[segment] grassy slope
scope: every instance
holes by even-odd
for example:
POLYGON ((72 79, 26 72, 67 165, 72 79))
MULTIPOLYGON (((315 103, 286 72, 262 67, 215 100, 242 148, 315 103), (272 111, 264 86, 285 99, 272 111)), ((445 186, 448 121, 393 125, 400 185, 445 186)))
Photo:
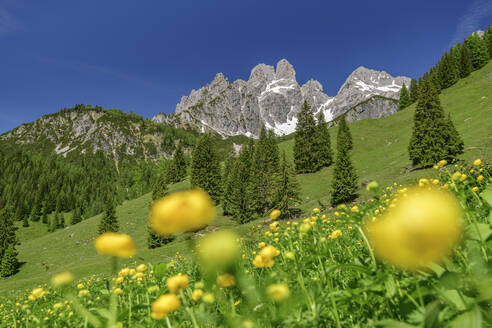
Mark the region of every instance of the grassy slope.
MULTIPOLYGON (((69 270, 80 277, 107 272, 107 259, 97 255, 93 247, 93 241, 101 215, 98 215, 74 226, 48 234, 44 233, 38 222, 18 234, 22 242, 19 248, 20 260, 26 262, 15 276, 0 280, 0 293, 4 294, 11 290, 29 287, 47 281, 53 273, 69 270)), ((408 109, 386 118, 354 122, 350 124, 354 140, 353 160, 362 181, 376 180, 385 185, 395 182, 409 182, 419 177, 433 174, 432 170, 410 171, 407 149, 413 123, 414 104, 408 109)), ((468 160, 479 157, 491 161, 492 154, 492 61, 488 65, 442 93, 441 100, 446 112, 451 112, 455 125, 464 139, 466 152, 461 158, 468 160)), ((117 215, 120 220, 121 231, 130 234, 135 240, 139 251, 136 258, 138 262, 158 262, 174 256, 177 251, 184 251, 187 241, 183 237, 160 249, 150 250, 146 249, 148 207, 151 200, 149 193, 137 199, 126 202, 117 208, 117 215)), ((327 168, 317 173, 299 176, 303 200, 302 208, 309 209, 318 205, 317 200, 328 203, 329 188, 331 180, 332 168, 327 168)), ((232 227, 240 232, 246 232, 249 226, 237 226, 231 219, 219 215, 215 225, 232 227)), ((292 158, 293 139, 281 142, 280 146, 292 158)), ((171 187, 175 189, 186 187, 189 182, 183 182, 171 187)), ((331 128, 332 144, 334 144, 336 128, 331 128)), ((362 191, 362 199, 368 196, 362 191)))

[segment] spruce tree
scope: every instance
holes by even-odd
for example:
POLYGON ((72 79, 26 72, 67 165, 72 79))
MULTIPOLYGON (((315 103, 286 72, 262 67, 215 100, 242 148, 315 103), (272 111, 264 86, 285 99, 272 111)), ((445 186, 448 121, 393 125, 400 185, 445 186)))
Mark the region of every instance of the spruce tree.
POLYGON ((461 47, 460 66, 460 77, 463 78, 468 76, 473 70, 473 66, 471 58, 471 55, 468 49, 467 43, 463 43, 465 44, 461 47))
MULTIPOLYGON (((166 178, 164 174, 160 174, 156 182, 153 187, 152 195, 152 199, 154 202, 167 195, 168 191, 166 178)), ((148 232, 147 244, 149 249, 160 247, 167 243, 173 239, 170 237, 163 237, 155 233, 149 224, 147 228, 148 232)))
POLYGON ((451 118, 451 114, 449 112, 446 120, 447 126, 447 131, 448 131, 445 135, 447 138, 446 142, 447 148, 447 155, 446 159, 450 160, 456 157, 456 155, 463 154, 464 150, 464 143, 456 128, 451 118))
POLYGON ((410 98, 412 103, 416 102, 418 98, 418 86, 417 81, 415 78, 411 80, 410 89, 410 98))
POLYGON ((23 224, 22 222, 22 227, 29 227, 29 222, 27 216, 23 216, 22 220, 23 224))
POLYGON ((280 164, 279 170, 276 176, 276 180, 274 186, 275 193, 273 199, 272 208, 280 210, 281 212, 280 219, 290 219, 297 213, 295 206, 299 201, 299 186, 297 182, 296 175, 290 164, 286 159, 285 150, 282 153, 282 160, 280 164))
POLYGON ((82 216, 81 209, 79 205, 78 203, 73 211, 70 224, 73 225, 81 222, 82 220, 82 216))
POLYGON ((313 151, 313 147, 316 125, 310 105, 305 101, 298 116, 298 120, 296 128, 294 144, 294 161, 297 174, 298 173, 309 173, 314 172, 318 169, 317 164, 316 155, 313 151))
POLYGON ((339 149, 344 149, 351 150, 353 147, 353 143, 351 133, 347 124, 346 119, 344 114, 337 119, 338 123, 337 144, 337 153, 339 149))
POLYGON ((165 180, 166 184, 172 184, 178 182, 177 177, 177 169, 175 163, 173 159, 171 159, 166 167, 165 172, 165 180))
POLYGON ((231 207, 231 195, 234 188, 234 182, 232 178, 233 174, 234 165, 235 159, 233 151, 230 151, 225 162, 222 172, 222 180, 223 186, 222 188, 223 192, 221 201, 222 205, 223 213, 224 215, 228 215, 232 214, 230 207, 231 207))
POLYGON ((412 103, 410 96, 406 87, 405 83, 403 83, 403 85, 400 91, 399 102, 399 110, 402 110, 407 107, 412 103))
POLYGON ((160 173, 153 187, 152 196, 152 200, 156 200, 165 196, 168 192, 167 179, 165 175, 160 173))
POLYGON ((430 167, 440 160, 445 159, 449 160, 455 157, 459 152, 460 147, 459 142, 460 139, 455 129, 450 126, 450 121, 444 116, 444 112, 441 106, 437 92, 429 81, 424 79, 420 91, 420 95, 414 116, 414 127, 408 148, 410 157, 414 166, 425 167, 430 167))
POLYGON ((14 246, 17 244, 16 229, 14 222, 13 216, 9 208, 5 207, 0 209, 0 261, 9 246, 14 246))
POLYGON ((234 217, 239 223, 243 223, 251 221, 253 218, 255 206, 252 202, 250 188, 250 170, 252 158, 252 153, 254 150, 250 143, 248 146, 243 148, 239 156, 235 161, 232 175, 233 189, 230 198, 230 210, 234 217))
POLYGON ((98 234, 102 234, 106 232, 118 232, 119 228, 118 219, 117 221, 115 208, 114 206, 112 197, 107 197, 104 207, 104 213, 102 218, 99 224, 98 230, 98 234))
MULTIPOLYGON (((357 198, 358 194, 358 178, 354 167, 351 162, 349 154, 349 150, 346 143, 340 143, 337 149, 337 155, 335 163, 332 185, 331 186, 331 202, 332 206, 342 203, 349 202, 357 198)), ((340 127, 338 130, 338 136, 344 133, 340 127)))
POLYGON ((492 58, 492 26, 491 24, 488 28, 487 33, 485 39, 485 40, 489 54, 489 58, 492 58))
POLYGON ((222 192, 221 188, 222 186, 221 179, 220 164, 211 136, 208 134, 203 134, 198 140, 192 153, 191 174, 191 186, 201 188, 209 194, 216 204, 220 202, 222 192))
POLYGON ((181 142, 179 142, 177 147, 174 153, 173 157, 174 167, 175 165, 176 177, 175 182, 179 182, 183 180, 186 177, 187 173, 187 165, 183 150, 183 148, 181 142))
POLYGON ((458 81, 459 77, 459 73, 456 69, 456 66, 451 55, 452 54, 445 53, 441 60, 439 64, 440 83, 442 88, 447 88, 453 85, 458 81))
POLYGON ((487 42, 476 33, 473 33, 465 42, 470 52, 473 69, 476 70, 484 66, 487 62, 489 58, 489 55, 486 43, 487 42))
POLYGON ((0 258, 1 261, 0 266, 0 276, 3 277, 7 277, 12 275, 16 273, 19 266, 19 263, 17 258, 18 254, 13 245, 10 245, 6 250, 3 255, 4 256, 0 258))
POLYGON ((323 112, 320 109, 317 119, 316 133, 314 141, 314 151, 316 155, 318 162, 318 168, 330 166, 333 162, 333 152, 331 148, 331 140, 327 124, 325 120, 323 112))
POLYGON ((65 226, 65 216, 63 212, 61 213, 59 213, 59 217, 57 221, 57 228, 61 228, 59 229, 65 228, 66 224, 65 226))
POLYGON ((46 202, 43 202, 42 211, 42 215, 41 220, 43 224, 48 224, 48 208, 46 202))

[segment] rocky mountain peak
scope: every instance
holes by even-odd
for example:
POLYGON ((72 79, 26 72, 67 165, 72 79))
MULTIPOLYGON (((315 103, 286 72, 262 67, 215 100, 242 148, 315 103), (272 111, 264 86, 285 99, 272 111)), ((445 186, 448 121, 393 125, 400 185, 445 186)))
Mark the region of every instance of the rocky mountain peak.
POLYGON ((279 79, 296 80, 296 74, 294 69, 292 65, 285 59, 281 59, 277 64, 275 74, 276 72, 276 78, 279 79))

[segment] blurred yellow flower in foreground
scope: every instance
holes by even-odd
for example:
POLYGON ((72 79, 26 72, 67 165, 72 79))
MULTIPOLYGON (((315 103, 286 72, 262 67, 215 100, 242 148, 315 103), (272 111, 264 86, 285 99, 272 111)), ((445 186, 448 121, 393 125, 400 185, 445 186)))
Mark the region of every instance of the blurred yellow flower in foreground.
POLYGON ((136 253, 136 248, 135 244, 130 236, 125 234, 120 234, 111 232, 107 232, 99 236, 95 241, 95 247, 98 253, 104 255, 108 255, 120 257, 124 258, 128 258, 132 256, 136 253))
POLYGON ((233 275, 229 274, 225 274, 218 276, 216 280, 218 285, 225 288, 231 287, 235 285, 235 278, 233 275))
POLYGON ((224 269, 233 264, 239 256, 239 246, 237 242, 237 236, 232 232, 227 230, 223 230, 208 235, 199 241, 197 249, 200 261, 206 270, 219 270, 224 269))
POLYGON ((180 302, 176 295, 172 294, 166 294, 159 297, 152 305, 152 311, 151 316, 153 319, 160 320, 164 319, 170 312, 177 310, 180 306, 180 302))
POLYGON ((66 285, 70 283, 74 280, 74 276, 69 272, 63 272, 52 277, 51 282, 54 287, 61 287, 66 285))
POLYGON ((151 209, 149 222, 151 227, 154 231, 162 236, 169 236, 184 232, 195 231, 204 228, 212 222, 215 216, 215 207, 213 202, 207 193, 201 189, 194 189, 194 190, 175 192, 154 202, 151 209))
POLYGON ((187 275, 178 274, 178 275, 171 277, 167 279, 167 286, 170 292, 172 293, 176 293, 186 288, 189 282, 189 279, 187 275))
POLYGON ((277 302, 281 302, 285 300, 290 294, 289 288, 288 288, 287 284, 283 283, 279 283, 281 284, 273 284, 268 286, 267 289, 267 293, 270 298, 274 301, 277 302))
POLYGON ((460 206, 456 199, 451 194, 444 190, 431 187, 427 189, 419 188, 409 190, 408 196, 399 201, 397 206, 393 208, 379 220, 369 223, 366 228, 377 257, 387 261, 401 268, 412 270, 423 269, 430 263, 441 262, 445 256, 449 255, 460 238, 462 229, 462 214, 460 206))
POLYGON ((281 212, 281 211, 276 209, 272 211, 269 216, 271 218, 269 219, 275 220, 280 216, 281 212))

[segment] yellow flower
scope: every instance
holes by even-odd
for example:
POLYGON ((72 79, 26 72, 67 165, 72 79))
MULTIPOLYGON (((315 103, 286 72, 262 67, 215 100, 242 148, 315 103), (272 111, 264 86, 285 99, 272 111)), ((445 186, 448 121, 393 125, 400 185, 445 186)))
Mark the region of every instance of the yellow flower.
POLYGON ((31 296, 35 299, 40 298, 46 295, 47 292, 42 288, 36 288, 31 292, 31 296))
POLYGON ((311 225, 307 223, 303 223, 299 228, 299 231, 302 233, 306 233, 310 231, 311 229, 311 225))
POLYGON ((154 231, 162 236, 169 236, 188 231, 196 231, 205 227, 211 223, 215 217, 215 207, 213 201, 206 192, 201 189, 194 189, 194 190, 175 192, 154 202, 151 209, 149 222, 151 227, 154 231))
POLYGON ((356 213, 360 211, 359 210, 358 206, 353 206, 351 209, 351 211, 356 213))
POLYGON ((479 182, 483 181, 484 178, 483 175, 479 175, 477 178, 477 182, 479 182))
POLYGON ((196 303, 203 295, 203 291, 200 289, 195 289, 192 293, 191 297, 196 303))
POLYGON ((210 293, 205 293, 202 298, 202 299, 204 302, 209 304, 214 303, 215 299, 214 295, 210 293))
POLYGON ((275 209, 277 210, 273 210, 270 214, 269 217, 271 218, 269 219, 275 220, 280 216, 281 212, 282 211, 275 209))
POLYGON ((117 288, 114 290, 114 294, 119 295, 123 293, 123 290, 121 288, 117 288))
POLYGON ((267 245, 266 244, 265 242, 261 242, 258 244, 258 248, 263 248, 267 245))
POLYGON ((289 251, 290 252, 286 252, 285 251, 284 256, 286 259, 290 259, 291 260, 295 258, 295 254, 293 252, 289 251))
POLYGON ((124 268, 117 274, 120 276, 128 276, 130 273, 130 269, 128 268, 124 268))
POLYGON ((276 302, 281 302, 288 298, 290 293, 288 286, 284 283, 279 283, 281 284, 273 284, 267 287, 267 293, 272 300, 276 302))
POLYGON ((81 289, 85 287, 84 286, 82 283, 78 283, 80 284, 77 284, 76 288, 77 286, 77 289, 81 289))
POLYGON ((139 272, 144 272, 149 268, 144 264, 139 264, 141 265, 137 266, 136 271, 139 272))
POLYGON ((116 283, 121 284, 124 280, 125 279, 121 276, 116 279, 116 283))
POLYGON ((422 269, 431 263, 440 261, 449 254, 460 238, 462 229, 462 214, 460 206, 455 197, 442 189, 433 188, 429 189, 414 189, 408 192, 408 196, 404 198, 380 220, 373 223, 369 223, 366 229, 371 240, 376 254, 380 258, 402 268, 411 270, 422 269))
POLYGON ((234 306, 237 306, 242 302, 239 300, 234 302, 234 306))
POLYGON ((160 288, 156 285, 152 285, 154 286, 150 286, 147 290, 148 292, 152 294, 153 293, 158 291, 159 289, 160 288))
POLYGON ((280 253, 274 246, 270 245, 263 248, 253 261, 253 265, 257 267, 272 267, 275 263, 273 259, 276 256, 280 255, 280 253))
POLYGON ((135 244, 130 236, 125 234, 120 234, 111 232, 107 232, 99 236, 95 241, 95 247, 98 253, 103 255, 118 256, 116 257, 128 258, 132 256, 136 253, 136 248, 135 244))
POLYGON ((197 249, 201 264, 209 271, 215 271, 224 269, 233 264, 239 256, 240 249, 237 240, 237 236, 232 232, 227 230, 223 230, 208 235, 199 241, 197 249))
POLYGON ((476 192, 480 189, 476 186, 472 188, 472 191, 476 192))
POLYGON ((230 274, 224 274, 219 276, 218 276, 216 280, 218 285, 225 288, 231 287, 235 285, 235 277, 230 274))
POLYGON ((74 277, 70 272, 63 272, 52 277, 51 282, 54 287, 61 287, 71 283, 73 281, 74 277))
POLYGON ((437 163, 437 164, 439 168, 440 168, 444 167, 447 163, 447 162, 446 160, 442 160, 437 163))
POLYGON ((457 171, 458 172, 455 172, 452 176, 452 180, 453 180, 455 181, 460 179, 461 177, 461 173, 457 171))
POLYGON ((62 308, 63 308, 63 303, 62 303, 58 302, 60 303, 56 303, 53 305, 53 309, 55 310, 58 310, 62 308))
POLYGON ((435 185, 439 184, 439 180, 438 179, 434 179, 433 178, 432 183, 435 185))
POLYGON ((78 294, 79 297, 84 297, 89 295, 91 293, 86 289, 82 289, 84 290, 80 290, 78 294))
POLYGON ((337 229, 338 230, 334 230, 331 234, 330 237, 331 239, 335 239, 342 235, 342 234, 341 230, 337 229))
POLYGON ((185 289, 189 283, 189 279, 187 275, 179 274, 174 276, 167 279, 167 286, 170 292, 175 294, 181 290, 185 289))
POLYGON ((461 182, 462 182, 467 179, 467 175, 463 174, 462 174, 459 180, 461 182))
POLYGON ((313 213, 317 213, 315 214, 320 213, 320 209, 318 208, 314 208, 313 211, 313 213))
POLYGON ((477 159, 472 163, 476 166, 480 166, 482 163, 481 159, 477 159))
POLYGON ((176 295, 172 294, 166 294, 159 297, 152 305, 152 311, 151 316, 153 319, 160 320, 164 319, 169 313, 175 311, 180 307, 180 302, 176 295))

